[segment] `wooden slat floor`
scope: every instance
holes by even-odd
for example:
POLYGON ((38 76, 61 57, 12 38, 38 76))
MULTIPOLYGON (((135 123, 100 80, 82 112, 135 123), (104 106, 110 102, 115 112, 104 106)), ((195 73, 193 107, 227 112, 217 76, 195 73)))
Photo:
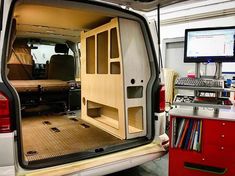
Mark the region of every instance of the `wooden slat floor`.
POLYGON ((22 121, 23 147, 25 159, 29 162, 31 161, 35 161, 64 155, 69 154, 92 150, 93 151, 97 148, 104 147, 109 145, 121 143, 121 140, 106 132, 92 125, 87 123, 73 115, 52 115, 48 116, 42 115, 44 116, 24 117, 22 121))

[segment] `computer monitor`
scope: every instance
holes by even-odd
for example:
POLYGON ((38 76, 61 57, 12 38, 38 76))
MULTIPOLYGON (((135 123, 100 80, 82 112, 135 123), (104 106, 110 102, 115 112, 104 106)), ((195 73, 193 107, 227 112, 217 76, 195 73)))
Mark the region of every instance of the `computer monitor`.
POLYGON ((185 34, 185 45, 184 58, 184 62, 191 62, 189 63, 196 62, 235 62, 235 27, 222 27, 220 28, 204 28, 190 29, 186 29, 185 34))

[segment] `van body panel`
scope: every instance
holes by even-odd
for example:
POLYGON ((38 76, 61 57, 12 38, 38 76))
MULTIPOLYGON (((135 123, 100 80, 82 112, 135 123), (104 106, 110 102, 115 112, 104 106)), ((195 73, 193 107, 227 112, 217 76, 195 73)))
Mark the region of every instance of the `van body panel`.
POLYGON ((14 144, 14 134, 13 132, 11 133, 4 133, 0 134, 0 157, 1 155, 0 160, 0 166, 10 166, 15 164, 14 144))
POLYGON ((0 176, 15 176, 16 174, 15 170, 15 166, 13 165, 11 166, 6 166, 0 167, 0 176))

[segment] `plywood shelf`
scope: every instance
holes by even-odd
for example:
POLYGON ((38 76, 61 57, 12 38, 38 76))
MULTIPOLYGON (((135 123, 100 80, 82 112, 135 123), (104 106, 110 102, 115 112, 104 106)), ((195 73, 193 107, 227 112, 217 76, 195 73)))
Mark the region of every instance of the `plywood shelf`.
POLYGON ((103 116, 97 117, 94 119, 105 124, 114 128, 119 129, 119 124, 118 120, 110 118, 110 117, 105 116, 101 115, 103 116))
POLYGON ((103 116, 93 118, 88 116, 82 119, 86 120, 85 121, 105 131, 121 139, 125 139, 120 137, 122 135, 120 129, 117 127, 119 127, 118 122, 117 120, 107 117, 103 116))
POLYGON ((144 130, 131 126, 129 126, 129 133, 138 133, 143 131, 144 130))
POLYGON ((95 109, 103 107, 102 106, 102 105, 95 103, 90 102, 88 101, 89 104, 88 109, 95 109))

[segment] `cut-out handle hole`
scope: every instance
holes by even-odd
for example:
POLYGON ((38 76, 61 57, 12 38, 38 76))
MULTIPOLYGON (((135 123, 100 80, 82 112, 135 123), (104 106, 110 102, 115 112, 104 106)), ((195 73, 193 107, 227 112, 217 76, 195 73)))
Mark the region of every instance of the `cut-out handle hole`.
POLYGON ((135 84, 135 79, 131 79, 131 84, 135 84))
POLYGON ((82 100, 83 100, 83 105, 85 105, 86 104, 86 100, 84 96, 82 100))

